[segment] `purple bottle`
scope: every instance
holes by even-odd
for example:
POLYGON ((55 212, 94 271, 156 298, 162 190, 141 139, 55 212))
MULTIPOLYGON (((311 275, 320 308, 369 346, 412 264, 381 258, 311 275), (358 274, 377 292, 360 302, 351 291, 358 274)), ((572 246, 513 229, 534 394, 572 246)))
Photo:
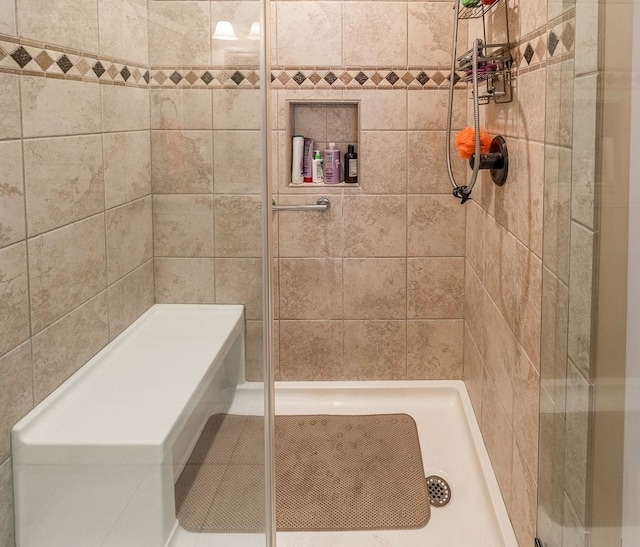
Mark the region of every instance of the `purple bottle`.
POLYGON ((335 143, 329 143, 329 149, 324 150, 324 180, 325 184, 338 184, 341 182, 340 153, 339 149, 335 148, 335 143))

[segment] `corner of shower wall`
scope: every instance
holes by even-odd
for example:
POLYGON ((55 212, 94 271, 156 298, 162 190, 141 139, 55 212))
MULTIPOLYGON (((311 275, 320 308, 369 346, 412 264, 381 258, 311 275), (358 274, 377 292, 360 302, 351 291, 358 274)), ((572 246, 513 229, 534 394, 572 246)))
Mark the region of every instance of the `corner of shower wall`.
POLYGON ((481 106, 481 127, 492 135, 503 135, 509 147, 510 172, 506 185, 497 187, 486 174, 481 174, 474 191, 474 200, 466 203, 465 306, 465 337, 464 378, 519 545, 533 545, 536 529, 538 473, 539 391, 540 386, 543 228, 543 200, 545 120, 545 89, 548 63, 552 57, 567 54, 571 44, 563 44, 554 50, 547 47, 549 33, 555 29, 547 25, 546 3, 521 3, 505 0, 498 3, 485 20, 486 37, 481 22, 473 21, 469 27, 469 40, 480 38, 493 43, 509 40, 514 61, 512 72, 514 79, 513 102, 481 106))

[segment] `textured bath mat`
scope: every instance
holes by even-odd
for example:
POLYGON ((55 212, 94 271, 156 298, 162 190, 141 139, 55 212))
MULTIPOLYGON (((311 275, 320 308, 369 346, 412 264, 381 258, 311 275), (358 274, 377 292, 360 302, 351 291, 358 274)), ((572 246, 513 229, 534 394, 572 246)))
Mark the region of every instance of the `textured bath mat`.
MULTIPOLYGON (((363 416, 314 415, 310 416, 277 416, 275 425, 276 485, 276 521, 278 530, 346 530, 416 528, 424 526, 430 518, 430 506, 415 421, 405 413, 363 416)), ((197 532, 249 532, 261 530, 263 526, 262 445, 261 417, 215 415, 211 418, 176 485, 177 514, 182 528, 197 532)))

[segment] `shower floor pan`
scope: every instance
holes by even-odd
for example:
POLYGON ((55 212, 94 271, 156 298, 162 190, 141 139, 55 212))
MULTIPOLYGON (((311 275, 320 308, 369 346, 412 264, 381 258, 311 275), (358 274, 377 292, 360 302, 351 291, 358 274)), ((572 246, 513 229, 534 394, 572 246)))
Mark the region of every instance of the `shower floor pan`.
MULTIPOLYGON (((425 476, 437 475, 445 479, 451 487, 451 500, 445 507, 433 507, 430 521, 424 528, 411 530, 389 530, 334 532, 277 532, 277 547, 418 547, 442 545, 456 547, 517 547, 517 543, 498 487, 464 383, 460 381, 401 381, 393 382, 276 382, 276 414, 353 414, 408 413, 416 420, 421 446, 425 476)), ((196 534, 177 528, 167 547, 264 547, 264 536, 249 534, 196 534)), ((229 414, 262 415, 262 391, 249 383, 239 388, 229 414)))

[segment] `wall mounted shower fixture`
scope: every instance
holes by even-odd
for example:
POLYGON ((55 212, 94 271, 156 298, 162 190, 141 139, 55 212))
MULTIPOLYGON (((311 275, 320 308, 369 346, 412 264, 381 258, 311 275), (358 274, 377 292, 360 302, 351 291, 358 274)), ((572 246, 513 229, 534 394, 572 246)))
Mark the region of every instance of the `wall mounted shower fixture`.
POLYGON ((453 188, 452 194, 464 203, 469 199, 479 173, 480 169, 489 169, 493 182, 501 187, 506 181, 508 170, 508 155, 506 143, 502 136, 497 136, 492 140, 488 153, 481 154, 481 145, 479 105, 493 102, 497 104, 512 102, 511 70, 512 60, 510 49, 507 12, 505 6, 505 22, 507 33, 507 43, 487 44, 481 39, 474 39, 473 48, 458 58, 457 51, 459 20, 483 18, 483 35, 486 36, 484 15, 496 5, 498 1, 488 4, 480 4, 475 7, 466 6, 461 8, 460 0, 454 0, 455 5, 454 16, 454 28, 452 44, 451 81, 456 82, 455 74, 459 71, 465 72, 459 81, 472 83, 473 119, 473 126, 475 146, 469 162, 473 172, 468 185, 459 185, 454 178, 451 160, 451 140, 454 93, 455 84, 449 86, 449 95, 446 140, 446 157, 449 180, 453 188), (484 85, 481 93, 479 84, 484 85))

